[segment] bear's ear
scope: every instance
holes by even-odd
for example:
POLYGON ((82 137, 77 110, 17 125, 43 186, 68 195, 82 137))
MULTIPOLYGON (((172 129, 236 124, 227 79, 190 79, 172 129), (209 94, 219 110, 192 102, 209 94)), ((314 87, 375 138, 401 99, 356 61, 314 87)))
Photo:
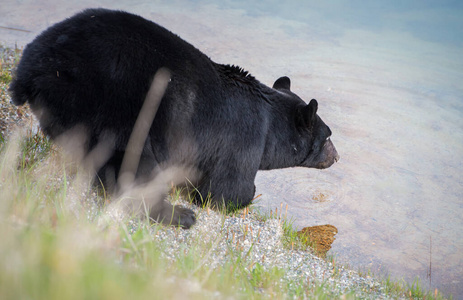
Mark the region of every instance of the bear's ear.
POLYGON ((298 124, 307 128, 311 129, 313 126, 316 119, 316 115, 318 108, 318 102, 314 99, 312 99, 309 104, 303 107, 299 110, 298 119, 298 124))
POLYGON ((285 77, 280 77, 280 78, 276 80, 273 86, 274 89, 283 89, 290 90, 290 79, 288 77, 284 76, 285 77))

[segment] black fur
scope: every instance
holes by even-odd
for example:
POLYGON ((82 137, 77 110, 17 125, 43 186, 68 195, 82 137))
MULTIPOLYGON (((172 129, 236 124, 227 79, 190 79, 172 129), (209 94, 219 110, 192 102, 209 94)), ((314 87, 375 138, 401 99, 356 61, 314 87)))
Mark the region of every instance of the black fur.
MULTIPOLYGON (((106 136, 116 136, 113 155, 98 173, 103 179, 109 170, 117 175, 126 149, 127 142, 154 75, 162 66, 171 71, 171 78, 152 125, 143 151, 137 177, 152 177, 152 171, 167 163, 191 166, 200 171, 200 179, 196 182, 199 193, 195 199, 199 203, 210 191, 213 205, 240 208, 249 204, 255 193, 254 180, 258 170, 300 166, 326 169, 339 157, 329 138, 331 131, 316 114, 318 105, 315 99, 308 105, 290 90, 290 80, 286 77, 279 78, 272 88, 263 85, 247 72, 236 66, 216 64, 194 47, 159 25, 130 13, 101 9, 88 9, 47 29, 26 47, 10 89, 13 102, 18 105, 28 102, 39 117, 41 127, 51 138, 55 138, 79 124, 88 130, 90 150, 106 136)), ((182 216, 181 225, 188 228, 194 221, 190 212, 182 216)))

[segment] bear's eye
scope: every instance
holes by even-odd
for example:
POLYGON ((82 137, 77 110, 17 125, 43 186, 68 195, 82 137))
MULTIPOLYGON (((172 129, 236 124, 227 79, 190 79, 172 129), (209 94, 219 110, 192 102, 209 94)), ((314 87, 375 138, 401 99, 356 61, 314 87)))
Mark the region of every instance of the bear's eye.
POLYGON ((327 136, 326 141, 329 141, 330 139, 330 137, 328 137, 327 136))

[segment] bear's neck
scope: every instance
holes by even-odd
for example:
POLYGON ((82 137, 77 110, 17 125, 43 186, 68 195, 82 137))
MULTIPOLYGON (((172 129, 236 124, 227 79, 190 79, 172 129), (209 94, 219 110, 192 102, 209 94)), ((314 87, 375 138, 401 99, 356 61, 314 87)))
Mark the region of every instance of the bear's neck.
POLYGON ((277 169, 291 167, 295 165, 295 159, 299 148, 294 119, 294 103, 283 98, 281 96, 277 91, 270 89, 274 92, 268 96, 269 109, 266 113, 268 118, 268 127, 267 129, 265 147, 262 156, 261 163, 259 169, 264 170, 277 169))
POLYGON ((291 158, 291 152, 294 147, 289 141, 288 137, 292 136, 293 130, 290 128, 293 121, 288 118, 292 118, 292 103, 283 97, 281 93, 261 83, 247 72, 237 66, 216 64, 216 68, 219 73, 222 80, 228 91, 234 91, 228 94, 238 94, 242 97, 249 99, 257 108, 261 113, 259 124, 255 124, 260 128, 260 133, 264 142, 259 170, 266 170, 284 168, 294 166, 294 162, 291 158))

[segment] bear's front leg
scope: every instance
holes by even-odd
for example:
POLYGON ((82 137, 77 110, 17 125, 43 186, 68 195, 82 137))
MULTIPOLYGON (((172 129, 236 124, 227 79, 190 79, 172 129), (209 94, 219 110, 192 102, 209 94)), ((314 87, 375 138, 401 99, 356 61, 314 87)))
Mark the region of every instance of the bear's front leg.
POLYGON ((203 205, 205 200, 209 200, 212 207, 219 209, 225 209, 228 211, 234 211, 248 206, 251 202, 255 193, 255 187, 253 177, 245 178, 235 178, 231 177, 220 177, 213 180, 205 180, 198 189, 199 193, 196 194, 194 200, 196 204, 203 205), (206 196, 210 194, 210 200, 206 196))

